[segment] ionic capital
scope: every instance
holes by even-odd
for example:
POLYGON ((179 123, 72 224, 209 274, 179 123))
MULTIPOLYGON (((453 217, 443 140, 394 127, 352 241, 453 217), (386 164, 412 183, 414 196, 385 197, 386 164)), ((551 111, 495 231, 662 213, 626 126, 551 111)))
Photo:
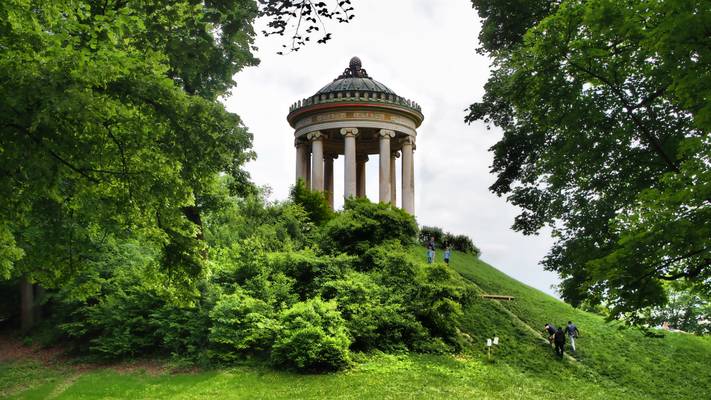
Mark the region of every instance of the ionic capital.
POLYGON ((357 154, 356 156, 356 160, 359 162, 366 162, 369 160, 369 156, 366 154, 357 154))
POLYGON ((356 128, 342 128, 340 131, 341 135, 345 136, 346 137, 353 137, 357 136, 358 132, 358 129, 356 128))
POLYGON ((391 155, 392 158, 399 158, 400 156, 400 152, 398 151, 394 151, 396 152, 392 152, 391 155))
POLYGON ((396 134, 395 133, 393 130, 383 129, 382 128, 379 132, 379 136, 385 138, 394 138, 396 134))
POLYGON ((324 136, 321 132, 322 131, 314 131, 307 134, 307 139, 313 141, 317 140, 321 140, 324 136))
POLYGON ((399 141, 404 145, 409 145, 413 146, 413 149, 416 145, 415 137, 408 135, 399 141))

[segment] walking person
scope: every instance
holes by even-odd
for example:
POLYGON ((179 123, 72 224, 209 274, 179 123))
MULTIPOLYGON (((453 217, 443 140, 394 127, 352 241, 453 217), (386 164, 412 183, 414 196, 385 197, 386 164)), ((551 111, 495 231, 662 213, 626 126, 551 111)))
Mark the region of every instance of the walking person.
POLYGON ((553 347, 555 332, 556 334, 556 329, 552 324, 548 323, 544 325, 544 332, 548 337, 549 342, 553 347))
POLYGON ((448 266, 449 264, 449 263, 451 255, 451 247, 448 243, 444 252, 444 261, 448 266))
POLYGON ((555 347, 556 353, 560 358, 562 358, 564 354, 565 340, 565 333, 562 328, 563 327, 559 327, 555 333, 554 336, 555 347))
POLYGON ((570 340, 571 348, 572 352, 576 352, 575 343, 575 338, 577 338, 579 334, 578 328, 577 328, 575 324, 572 323, 572 321, 568 321, 568 324, 566 328, 566 332, 570 340))
POLYGON ((434 236, 431 236, 427 245, 427 262, 430 264, 434 262, 435 256, 435 240, 434 236))

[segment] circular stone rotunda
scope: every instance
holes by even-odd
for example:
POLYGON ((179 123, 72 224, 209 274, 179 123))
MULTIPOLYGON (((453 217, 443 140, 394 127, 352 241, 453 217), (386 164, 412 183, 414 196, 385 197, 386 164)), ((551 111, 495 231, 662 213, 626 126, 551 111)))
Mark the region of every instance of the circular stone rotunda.
POLYGON ((419 105, 398 95, 381 83, 371 78, 363 68, 359 58, 353 56, 348 67, 340 76, 311 96, 291 105, 287 119, 290 125, 295 129, 296 165, 296 179, 302 179, 311 190, 325 191, 329 202, 333 208, 334 185, 333 162, 340 155, 344 155, 344 197, 365 197, 366 178, 365 167, 370 155, 379 155, 379 202, 397 204, 396 163, 401 154, 401 180, 402 208, 414 216, 414 167, 413 156, 417 134, 416 130, 421 124, 424 118, 419 105))

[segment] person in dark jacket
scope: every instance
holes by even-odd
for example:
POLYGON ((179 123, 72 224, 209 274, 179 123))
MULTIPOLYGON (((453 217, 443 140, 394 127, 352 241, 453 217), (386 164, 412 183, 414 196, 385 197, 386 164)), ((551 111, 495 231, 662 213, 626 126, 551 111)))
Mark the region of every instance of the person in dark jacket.
POLYGON ((547 336, 550 344, 553 345, 554 340, 554 336, 556 332, 556 329, 552 324, 548 323, 544 325, 544 332, 547 336))
POLYGON ((556 352, 557 355, 561 358, 563 357, 565 344, 565 333, 562 328, 563 327, 559 327, 555 333, 554 336, 554 340, 556 352))

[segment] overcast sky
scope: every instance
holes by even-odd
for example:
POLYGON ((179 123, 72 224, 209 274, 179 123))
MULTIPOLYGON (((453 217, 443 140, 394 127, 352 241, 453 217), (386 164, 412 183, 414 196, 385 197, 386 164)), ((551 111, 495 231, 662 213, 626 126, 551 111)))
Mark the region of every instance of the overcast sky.
MULTIPOLYGON (((469 0, 353 0, 356 18, 349 24, 328 24, 333 39, 324 45, 314 43, 299 51, 281 56, 275 54, 285 42, 281 37, 258 37, 256 43, 260 66, 243 71, 237 77, 237 87, 226 101, 228 110, 238 113, 254 136, 254 148, 259 158, 246 166, 256 184, 272 187, 272 200, 284 200, 294 180, 295 152, 293 145, 293 132, 286 120, 289 106, 294 102, 311 95, 334 79, 346 68, 351 57, 358 56, 371 77, 387 86, 401 96, 414 100, 421 105, 425 119, 418 132, 415 160, 415 203, 417 220, 420 225, 437 226, 456 234, 467 234, 482 251, 482 259, 515 278, 550 294, 555 294, 551 286, 557 283, 557 275, 543 270, 539 263, 553 243, 548 233, 537 236, 525 236, 510 229, 518 209, 488 191, 495 177, 489 173, 492 157, 488 150, 502 135, 498 129, 487 130, 483 124, 466 125, 463 121, 468 105, 482 98, 490 61, 475 52, 480 24, 469 0)), ((371 156, 367 171, 367 194, 372 201, 378 198, 378 156, 371 156)), ((343 156, 334 162, 336 208, 342 207, 343 179, 343 156)))

